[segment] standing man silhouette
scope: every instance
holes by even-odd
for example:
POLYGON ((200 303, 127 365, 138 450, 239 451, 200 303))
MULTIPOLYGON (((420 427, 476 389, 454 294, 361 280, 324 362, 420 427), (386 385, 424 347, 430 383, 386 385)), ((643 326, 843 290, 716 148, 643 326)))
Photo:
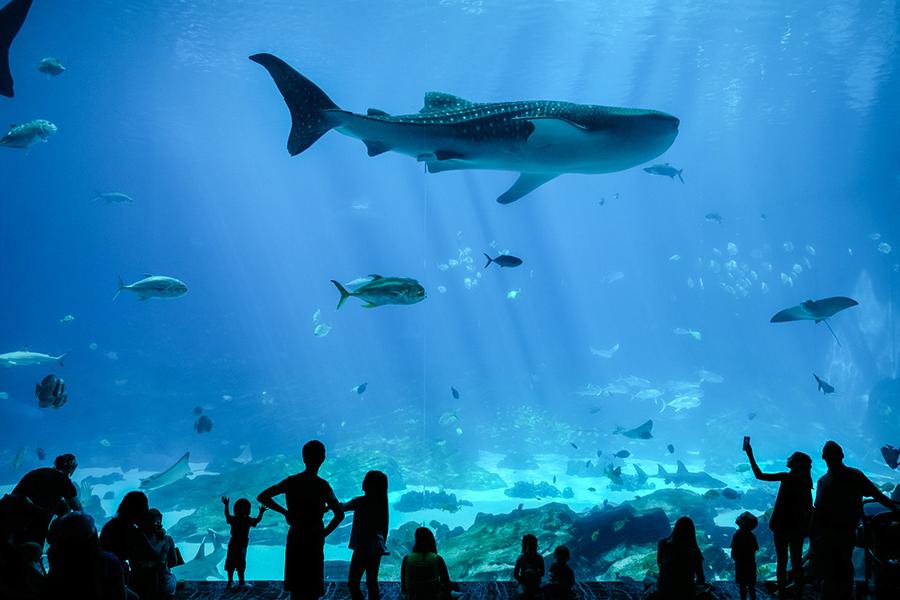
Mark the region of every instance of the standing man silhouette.
POLYGON ((257 498, 259 503, 269 509, 284 515, 289 525, 286 544, 285 559, 284 589, 290 592, 292 600, 314 600, 324 595, 324 548, 325 538, 336 529, 344 517, 344 513, 329 483, 317 475, 325 459, 325 445, 317 440, 312 440, 303 445, 302 456, 306 469, 300 473, 290 476, 260 493, 257 498), (333 517, 327 526, 323 526, 323 518, 328 509, 332 511, 333 517), (273 497, 284 493, 286 508, 274 501, 273 497))

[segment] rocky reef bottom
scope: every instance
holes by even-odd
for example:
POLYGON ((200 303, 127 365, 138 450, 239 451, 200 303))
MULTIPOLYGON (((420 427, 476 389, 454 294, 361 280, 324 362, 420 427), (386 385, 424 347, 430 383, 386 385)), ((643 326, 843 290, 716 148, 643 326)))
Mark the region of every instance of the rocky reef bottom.
MULTIPOLYGON (((179 600, 195 600, 226 599, 233 600, 289 600, 291 595, 283 590, 283 581, 257 581, 252 583, 253 587, 246 590, 235 589, 227 590, 225 582, 187 582, 175 597, 179 600)), ((589 582, 577 584, 576 591, 579 600, 639 600, 644 592, 644 585, 636 582, 589 582)), ((468 594, 469 600, 512 600, 516 598, 516 588, 514 582, 487 581, 483 582, 460 582, 460 591, 468 594)), ((736 600, 740 597, 737 586, 730 582, 713 582, 711 599, 720 600, 736 600)), ((350 598, 345 582, 327 582, 325 600, 350 598)), ((400 590, 399 582, 381 582, 380 587, 382 600, 403 600, 400 590)), ((776 597, 768 594, 763 586, 759 585, 757 589, 757 598, 761 600, 776 597)))

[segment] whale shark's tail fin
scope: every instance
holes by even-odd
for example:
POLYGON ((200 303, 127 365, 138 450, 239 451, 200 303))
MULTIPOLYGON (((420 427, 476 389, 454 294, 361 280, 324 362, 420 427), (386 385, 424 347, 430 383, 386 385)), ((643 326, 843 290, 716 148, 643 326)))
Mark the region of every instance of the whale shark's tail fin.
POLYGON ((287 146, 290 155, 296 155, 304 151, 323 135, 333 127, 328 121, 325 111, 329 109, 338 109, 337 105, 317 86, 282 60, 270 54, 262 53, 248 57, 253 61, 261 65, 269 72, 282 95, 290 111, 292 124, 287 146))
POLYGON ((13 98, 13 81, 9 64, 9 50, 12 42, 24 22, 33 0, 12 0, 0 10, 0 95, 13 98))
POLYGON ((683 176, 682 178, 683 169, 677 171, 677 175, 681 183, 685 184, 684 183, 683 176))

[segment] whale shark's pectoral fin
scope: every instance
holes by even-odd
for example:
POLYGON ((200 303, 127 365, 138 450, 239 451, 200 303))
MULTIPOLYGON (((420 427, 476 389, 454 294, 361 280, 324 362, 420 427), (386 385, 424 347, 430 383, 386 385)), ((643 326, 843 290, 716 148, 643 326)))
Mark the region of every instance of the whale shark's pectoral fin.
POLYGON ((9 50, 12 42, 25 20, 33 0, 12 0, 0 9, 0 95, 13 98, 13 80, 9 65, 9 50))
POLYGON ((432 153, 423 154, 417 155, 417 161, 421 162, 444 161, 455 159, 464 159, 466 156, 458 152, 447 150, 438 150, 432 153))
POLYGON ((528 147, 541 148, 562 143, 570 143, 575 138, 588 135, 588 131, 584 126, 565 119, 550 117, 521 117, 513 120, 527 120, 534 128, 527 140, 528 147))
POLYGON ((365 145, 366 145, 368 154, 370 157, 377 156, 392 149, 386 144, 382 142, 371 140, 362 140, 365 145))
POLYGON ((533 191, 547 182, 558 176, 558 173, 521 173, 519 177, 513 185, 505 192, 497 198, 497 202, 504 204, 512 203, 533 191))

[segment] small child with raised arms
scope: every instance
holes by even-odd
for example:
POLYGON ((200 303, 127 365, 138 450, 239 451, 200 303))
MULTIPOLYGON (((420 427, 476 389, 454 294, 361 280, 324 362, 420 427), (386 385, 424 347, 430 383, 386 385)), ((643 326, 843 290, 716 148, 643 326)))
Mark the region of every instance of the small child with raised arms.
POLYGON ((756 553, 759 548, 757 540, 753 531, 758 523, 758 519, 752 514, 748 512, 743 512, 736 518, 737 531, 734 535, 731 544, 731 555, 735 563, 736 582, 740 587, 740 600, 746 600, 749 592, 750 600, 756 600, 756 589, 757 576, 756 553))
POLYGON ((224 512, 226 520, 231 529, 231 536, 228 544, 225 567, 228 577, 227 587, 231 588, 235 571, 237 571, 239 582, 239 587, 243 588, 250 587, 245 581, 246 555, 249 543, 249 532, 251 527, 255 527, 259 524, 266 509, 260 505, 258 515, 254 518, 250 518, 251 508, 250 501, 242 497, 234 502, 234 515, 229 514, 229 499, 226 495, 221 498, 224 507, 224 512))

